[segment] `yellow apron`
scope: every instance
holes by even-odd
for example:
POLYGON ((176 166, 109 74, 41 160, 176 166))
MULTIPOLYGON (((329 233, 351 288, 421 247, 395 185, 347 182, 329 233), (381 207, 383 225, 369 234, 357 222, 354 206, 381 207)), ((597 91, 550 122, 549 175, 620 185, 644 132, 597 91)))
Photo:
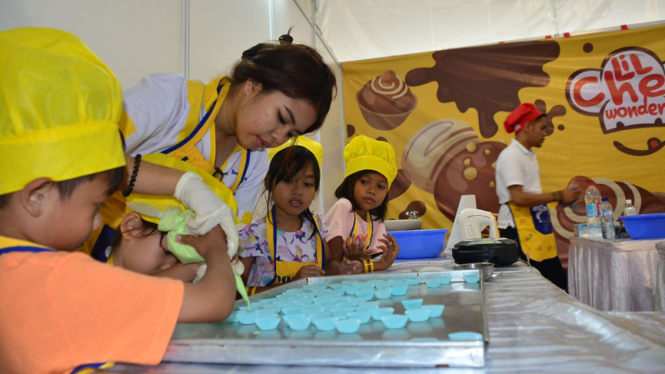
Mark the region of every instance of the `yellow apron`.
MULTIPOLYGON (((274 224, 275 220, 274 208, 272 209, 270 219, 266 219, 267 231, 267 239, 270 251, 272 255, 274 266, 275 276, 271 282, 266 285, 279 284, 283 284, 291 281, 302 267, 312 265, 315 263, 305 262, 281 261, 277 260, 277 256, 276 252, 277 246, 277 231, 274 224)), ((318 237, 316 254, 317 258, 316 266, 317 265, 322 268, 325 263, 325 256, 323 243, 323 239, 319 229, 318 224, 315 219, 313 223, 318 237)), ((303 214, 304 221, 309 219, 303 214)))
MULTIPOLYGON (((373 232, 373 221, 369 212, 367 212, 366 220, 368 223, 365 242, 364 249, 369 249, 372 240, 373 232)), ((359 222, 360 218, 357 213, 354 213, 354 219, 353 223, 352 230, 349 236, 354 240, 356 240, 358 233, 359 222)))
MULTIPOLYGON (((12 245, 13 240, 8 240, 5 238, 0 238, 0 255, 13 252, 31 252, 35 253, 40 252, 55 252, 55 250, 49 248, 34 246, 21 245, 15 246, 12 245)), ((71 373, 82 374, 93 373, 100 369, 107 369, 115 365, 111 361, 106 363, 87 364, 76 367, 71 373)))
MULTIPOLYGON (((103 224, 102 227, 92 232, 91 236, 78 251, 89 254, 94 258, 102 262, 107 262, 108 258, 106 254, 106 249, 111 245, 126 211, 126 199, 119 190, 109 197, 99 209, 103 224)), ((145 156, 143 159, 148 162, 168 167, 187 172, 190 171, 199 174, 205 182, 232 210, 235 216, 237 213, 237 204, 232 194, 224 184, 193 165, 179 161, 166 155, 160 154, 151 154, 145 156)))
POLYGON ((513 216, 517 231, 521 250, 526 255, 532 260, 541 262, 548 259, 555 258, 558 254, 548 207, 545 204, 532 207, 519 207, 509 202, 509 207, 513 216))

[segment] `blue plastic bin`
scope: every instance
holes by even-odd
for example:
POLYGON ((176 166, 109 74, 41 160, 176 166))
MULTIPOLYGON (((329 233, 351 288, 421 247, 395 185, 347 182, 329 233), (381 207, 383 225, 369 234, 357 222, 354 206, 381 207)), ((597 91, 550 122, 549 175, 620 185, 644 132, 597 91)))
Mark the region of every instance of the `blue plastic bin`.
POLYGON ((432 258, 440 255, 444 248, 445 240, 448 229, 430 229, 428 230, 420 230, 400 231, 390 232, 395 238, 400 248, 400 251, 396 259, 413 259, 432 258))
POLYGON ((622 216, 621 218, 628 234, 634 239, 658 239, 665 238, 665 213, 657 213, 653 214, 643 214, 628 216, 622 216))

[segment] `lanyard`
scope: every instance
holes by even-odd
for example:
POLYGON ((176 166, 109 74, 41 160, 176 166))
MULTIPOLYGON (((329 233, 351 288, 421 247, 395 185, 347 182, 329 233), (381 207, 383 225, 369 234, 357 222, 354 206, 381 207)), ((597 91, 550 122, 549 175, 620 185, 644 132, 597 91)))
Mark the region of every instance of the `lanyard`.
MULTIPOLYGON (((368 224, 366 235, 366 239, 364 249, 368 249, 370 245, 372 239, 373 233, 373 222, 368 211, 366 218, 368 224)), ((357 213, 354 212, 354 218, 352 230, 349 236, 354 240, 358 237, 358 232, 359 222, 360 218, 357 213)))

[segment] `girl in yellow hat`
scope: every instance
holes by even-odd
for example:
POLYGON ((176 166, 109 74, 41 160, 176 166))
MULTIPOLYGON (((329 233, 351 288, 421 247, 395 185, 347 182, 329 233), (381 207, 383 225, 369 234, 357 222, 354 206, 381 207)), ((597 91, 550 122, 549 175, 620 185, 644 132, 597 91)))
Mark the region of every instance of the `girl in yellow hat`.
POLYGON ((144 77, 139 84, 123 91, 123 116, 119 125, 127 143, 127 153, 133 156, 140 154, 163 153, 195 165, 223 181, 233 192, 238 203, 237 217, 244 223, 250 222, 269 163, 267 154, 263 149, 279 146, 289 138, 317 130, 328 113, 336 84, 334 74, 315 50, 305 45, 291 43, 292 37, 285 35, 280 38, 285 43, 261 43, 245 51, 228 76, 221 77, 206 83, 188 79, 178 74, 154 74, 144 77))
POLYGON ((399 246, 392 235, 386 233, 384 222, 388 199, 387 194, 391 184, 396 176, 396 165, 393 147, 389 143, 379 141, 363 136, 357 136, 345 147, 344 154, 346 165, 345 179, 335 192, 335 196, 339 199, 326 214, 325 220, 330 232, 327 238, 333 256, 340 261, 344 255, 353 260, 358 259, 363 261, 365 272, 384 270, 391 266, 399 252, 399 246), (381 254, 380 259, 375 262, 370 258, 381 254))
POLYGON ((356 261, 345 260, 341 262, 335 260, 329 251, 325 239, 328 234, 322 215, 310 211, 309 207, 318 190, 320 181, 320 168, 323 151, 320 144, 303 137, 297 137, 292 145, 287 143, 270 151, 271 162, 264 184, 266 190, 269 210, 267 217, 255 220, 239 232, 239 255, 245 267, 244 280, 249 289, 247 294, 253 294, 293 280, 309 277, 327 275, 360 273, 362 265, 356 261))

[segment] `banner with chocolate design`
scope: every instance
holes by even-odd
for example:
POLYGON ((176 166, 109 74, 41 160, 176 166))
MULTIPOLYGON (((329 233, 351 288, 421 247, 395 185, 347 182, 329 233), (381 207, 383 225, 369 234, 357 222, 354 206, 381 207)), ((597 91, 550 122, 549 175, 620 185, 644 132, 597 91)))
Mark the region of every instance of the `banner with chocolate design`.
MULTIPOLYGON (((638 213, 665 212, 665 37, 665 26, 563 38, 466 48, 343 63, 344 109, 348 140, 357 135, 364 135, 391 143, 395 148, 399 173, 389 192, 389 219, 405 218, 405 211, 418 210, 425 228, 451 228, 461 195, 475 194, 478 208, 498 213, 499 205, 495 189, 495 163, 499 154, 515 136, 504 131, 502 124, 509 113, 523 102, 531 102, 548 117, 547 136, 542 147, 536 150, 541 172, 541 183, 545 192, 560 190, 573 183, 582 189, 593 179, 615 207, 615 216, 619 216, 626 197, 640 202, 638 213)), ((565 260, 569 238, 573 236, 573 223, 584 222, 584 211, 577 206, 549 204, 560 253, 565 260)))

